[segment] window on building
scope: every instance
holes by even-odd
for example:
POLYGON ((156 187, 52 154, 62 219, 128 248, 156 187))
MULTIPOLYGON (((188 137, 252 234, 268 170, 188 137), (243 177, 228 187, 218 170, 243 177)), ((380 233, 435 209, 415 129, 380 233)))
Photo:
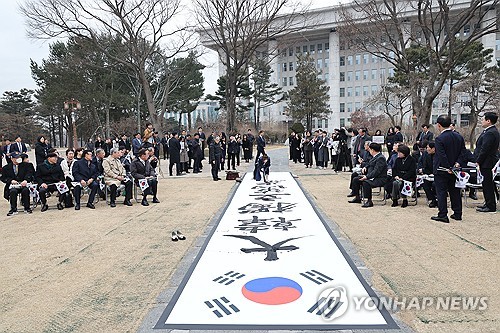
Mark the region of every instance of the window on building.
POLYGON ((327 58, 325 59, 324 60, 324 68, 328 68, 329 66, 329 59, 327 58))
POLYGON ((388 72, 389 76, 390 77, 394 77, 395 72, 394 68, 389 68, 388 72))
POLYGON ((361 88, 360 86, 356 86, 355 89, 355 96, 360 96, 361 88))
POLYGON ((345 56, 340 56, 340 66, 345 66, 345 56))
POLYGON ((303 48, 303 52, 301 53, 307 54, 308 52, 307 45, 304 45, 303 48))
POLYGON ((347 123, 350 124, 351 122, 351 118, 347 118, 347 123))
POLYGON ((347 65, 352 65, 353 63, 353 56, 351 55, 349 56, 347 56, 347 65))
POLYGON ((461 114, 460 117, 460 125, 461 127, 465 127, 469 126, 470 118, 470 114, 461 114))
POLYGON ((361 102, 356 102, 355 105, 355 111, 357 111, 361 109, 361 102))
POLYGON ((369 87, 367 86, 363 86, 363 96, 368 96, 369 87))
POLYGON ((322 46, 324 45, 320 44, 317 44, 317 52, 318 54, 322 53, 322 48, 323 50, 322 46))
POLYGON ((464 35, 465 37, 469 35, 470 33, 470 24, 469 26, 468 24, 464 26, 464 35))
POLYGON ((339 95, 339 97, 345 97, 345 88, 340 88, 339 95))
POLYGON ((277 63, 277 72, 280 73, 281 71, 281 64, 279 63, 277 63))
POLYGON ((382 68, 378 71, 380 71, 380 80, 381 78, 383 82, 386 78, 386 74, 385 72, 386 72, 385 68, 382 68))
POLYGON ((368 80, 369 75, 369 71, 367 70, 363 70, 363 80, 368 80))
POLYGON ((353 91, 352 87, 347 87, 347 96, 350 97, 352 96, 352 91, 353 91))
POLYGON ((321 59, 317 59, 317 68, 319 69, 323 68, 322 67, 323 60, 321 59))
POLYGON ((340 127, 344 127, 345 125, 345 119, 344 118, 340 118, 340 127))
POLYGON ((371 55, 372 63, 377 63, 378 59, 378 57, 374 55, 371 55))
POLYGON ((287 86, 287 77, 283 77, 282 80, 282 86, 287 86))
POLYGON ((355 64, 358 65, 361 63, 361 55, 357 54, 356 56, 355 54, 355 64))
POLYGON ((378 90, 378 86, 376 85, 372 85, 371 88, 371 95, 375 95, 376 94, 378 90))
POLYGON ((300 46, 297 46, 295 51, 296 55, 300 55, 301 54, 301 50, 300 46))
POLYGON ((345 72, 340 72, 339 75, 339 80, 340 82, 344 82, 345 80, 345 72))
POLYGON ((352 81, 353 72, 352 71, 348 71, 347 74, 347 81, 352 81))
POLYGON ((358 70, 356 71, 355 72, 355 80, 360 80, 360 74, 361 74, 359 70, 358 70))
POLYGON ((315 45, 310 45, 310 48, 309 49, 311 54, 314 54, 315 52, 315 45))
POLYGON ((394 51, 390 51, 389 53, 389 57, 392 59, 396 58, 395 57, 395 55, 394 51))
POLYGON ((352 112, 352 103, 348 103, 346 104, 347 110, 347 112, 352 112))
POLYGON ((292 86, 294 85, 294 77, 289 77, 289 85, 292 86))
POLYGON ((372 69, 371 72, 371 79, 373 80, 377 79, 377 69, 372 69))
POLYGON ((282 49, 281 52, 281 57, 286 57, 287 51, 286 49, 282 49))
POLYGON ((294 62, 289 62, 289 71, 293 71, 294 67, 294 62))
POLYGON ((341 113, 345 112, 345 103, 340 103, 340 109, 339 109, 341 113))
POLYGON ((327 129, 328 127, 328 119, 324 119, 324 128, 327 129))
POLYGON ((329 51, 329 43, 325 43, 325 49, 324 47, 325 51, 329 51))
POLYGON ((287 71, 287 63, 283 63, 282 66, 282 71, 285 72, 287 71))
POLYGON ((369 54, 364 54, 363 57, 363 62, 364 64, 368 64, 369 62, 369 54))
POLYGON ((291 46, 288 50, 288 54, 290 57, 294 55, 294 52, 292 47, 291 46))
POLYGON ((497 51, 500 50, 500 40, 496 40, 496 49, 497 51))
POLYGON ((324 79, 327 83, 329 80, 329 73, 325 73, 324 75, 324 79))

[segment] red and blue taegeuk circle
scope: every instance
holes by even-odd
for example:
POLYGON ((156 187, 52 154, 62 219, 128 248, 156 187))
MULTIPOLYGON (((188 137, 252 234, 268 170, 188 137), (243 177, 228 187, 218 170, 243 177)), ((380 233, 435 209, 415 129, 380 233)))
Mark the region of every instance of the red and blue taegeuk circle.
POLYGON ((242 287, 242 294, 248 299, 257 303, 269 305, 277 305, 290 303, 298 299, 302 294, 302 288, 296 281, 281 277, 268 277, 251 280, 242 287))

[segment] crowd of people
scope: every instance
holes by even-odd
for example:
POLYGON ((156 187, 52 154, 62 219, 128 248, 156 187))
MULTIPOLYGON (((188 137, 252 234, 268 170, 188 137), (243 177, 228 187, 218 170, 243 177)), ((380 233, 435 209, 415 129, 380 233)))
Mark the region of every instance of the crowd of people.
POLYGON ((479 212, 496 212, 496 200, 499 196, 494 177, 500 177, 499 154, 499 134, 496 125, 499 116, 494 112, 485 112, 481 118, 482 132, 478 138, 473 152, 465 148, 465 140, 456 130, 449 116, 439 116, 436 124, 439 134, 435 139, 429 125, 425 123, 412 144, 406 143, 399 126, 389 129, 385 137, 379 130, 371 137, 366 128, 358 128, 356 136, 354 129, 337 129, 330 135, 325 131, 306 132, 303 137, 292 132, 289 138, 290 160, 296 163, 304 162, 306 168, 313 168, 313 157, 317 169, 326 169, 331 162, 331 168, 337 172, 343 170, 351 172, 350 192, 347 196, 353 198, 348 202, 361 204, 363 208, 373 207, 372 188, 380 188, 385 200, 392 200, 392 207, 400 206, 404 208, 408 206, 410 196, 419 196, 418 190, 423 188, 429 208, 438 208, 438 214, 431 219, 449 224, 447 201, 449 195, 453 212, 449 217, 456 220, 462 220, 462 211, 461 190, 467 190, 470 198, 477 201, 477 188, 483 188, 485 203, 475 208, 479 212), (388 157, 382 153, 384 143, 387 149, 388 157))
POLYGON ((142 191, 142 205, 149 206, 147 196, 152 195, 152 203, 159 203, 157 196, 159 165, 161 156, 169 161, 168 169, 170 176, 179 176, 192 172, 196 174, 202 172, 205 148, 208 148, 208 156, 213 180, 218 182, 220 170, 224 170, 227 162, 227 170, 234 170, 241 164, 241 157, 248 163, 253 159, 253 145, 257 143, 257 160, 264 151, 265 143, 263 130, 256 138, 250 129, 243 135, 237 134, 227 137, 224 132, 213 132, 207 137, 200 126, 192 136, 184 131, 180 133, 167 133, 161 139, 151 124, 147 124, 143 133, 136 133, 131 141, 126 134, 114 140, 97 137, 95 141, 89 140, 85 147, 74 149, 67 149, 64 157, 59 156, 57 149, 53 148, 43 135, 38 138, 34 146, 35 165, 28 158, 28 147, 18 135, 13 142, 6 140, 0 152, 0 160, 5 159, 6 163, 2 168, 1 179, 5 184, 3 197, 10 202, 9 216, 17 214, 19 197, 25 213, 32 213, 33 202, 39 204, 43 213, 49 208, 47 198, 56 192, 57 200, 57 209, 73 208, 80 211, 82 194, 88 194, 85 206, 94 210, 96 196, 108 200, 110 207, 116 207, 117 196, 123 196, 123 205, 131 206, 134 186, 142 191))

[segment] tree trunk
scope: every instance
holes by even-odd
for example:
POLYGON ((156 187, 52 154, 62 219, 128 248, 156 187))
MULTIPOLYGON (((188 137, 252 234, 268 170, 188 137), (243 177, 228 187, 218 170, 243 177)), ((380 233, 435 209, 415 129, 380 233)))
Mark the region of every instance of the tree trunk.
POLYGON ((154 128, 158 128, 160 127, 158 122, 154 100, 149 82, 147 79, 145 71, 145 66, 143 63, 139 71, 139 73, 140 79, 143 87, 149 114, 151 123, 152 123, 154 128))
POLYGON ((189 133, 192 127, 192 125, 191 112, 188 112, 188 131, 189 133))
POLYGON ((261 128, 260 123, 260 105, 260 100, 258 100, 254 107, 256 108, 256 129, 258 132, 261 128))
POLYGON ((448 100, 448 115, 451 119, 452 113, 452 96, 453 82, 453 78, 450 77, 449 95, 448 100))

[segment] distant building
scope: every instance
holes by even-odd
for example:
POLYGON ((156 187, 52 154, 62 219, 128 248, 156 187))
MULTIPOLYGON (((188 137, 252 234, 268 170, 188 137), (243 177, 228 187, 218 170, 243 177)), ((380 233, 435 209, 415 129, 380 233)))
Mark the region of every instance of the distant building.
MULTIPOLYGON (((199 116, 203 123, 212 122, 216 122, 218 118, 218 111, 216 110, 219 106, 219 103, 215 101, 199 101, 197 108, 191 114, 191 118, 192 126, 194 126, 199 116)), ((168 112, 164 115, 166 119, 173 118, 177 121, 179 120, 179 114, 175 112, 168 112)), ((181 126, 188 127, 188 114, 182 114, 181 119, 181 126)))

